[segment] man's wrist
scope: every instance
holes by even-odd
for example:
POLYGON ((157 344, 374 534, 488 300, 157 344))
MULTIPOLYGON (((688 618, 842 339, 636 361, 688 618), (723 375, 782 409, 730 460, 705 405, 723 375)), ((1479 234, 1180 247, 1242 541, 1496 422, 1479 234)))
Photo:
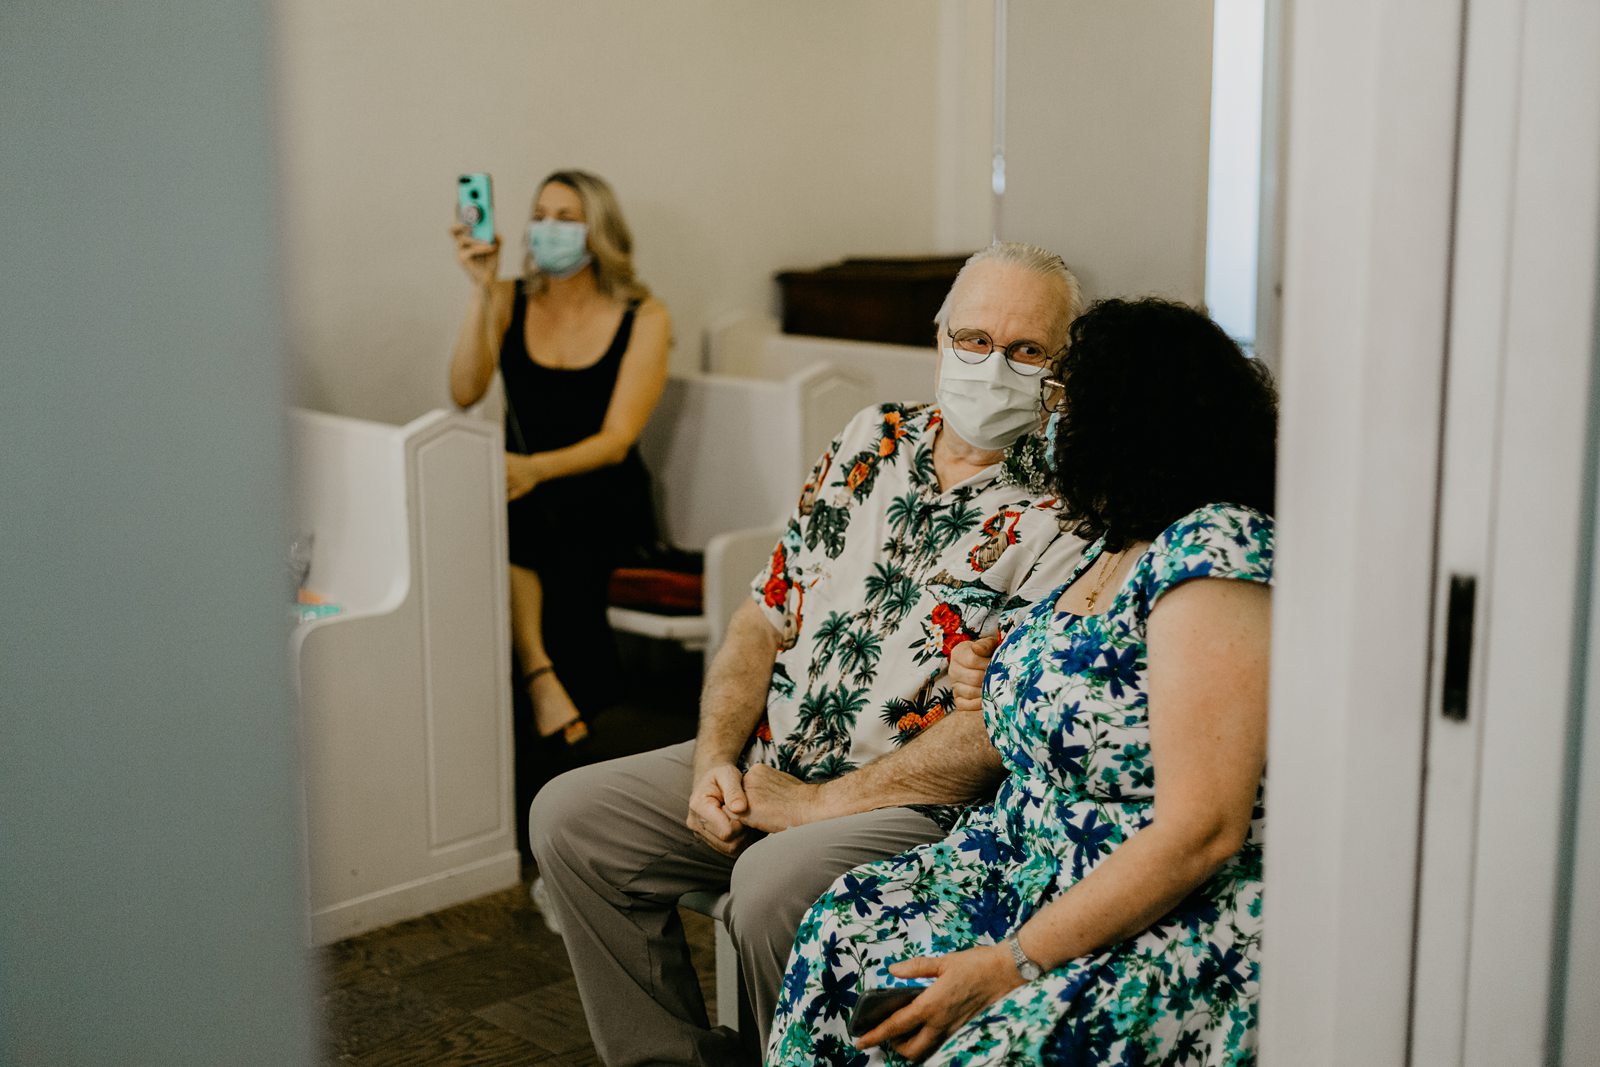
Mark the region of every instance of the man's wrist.
POLYGON ((719 754, 704 759, 696 758, 693 764, 693 777, 695 781, 699 781, 713 770, 725 766, 731 766, 738 770, 737 756, 724 756, 719 754))
POLYGON ((823 821, 854 813, 845 805, 846 789, 840 784, 844 779, 833 779, 815 785, 809 807, 812 821, 823 821))

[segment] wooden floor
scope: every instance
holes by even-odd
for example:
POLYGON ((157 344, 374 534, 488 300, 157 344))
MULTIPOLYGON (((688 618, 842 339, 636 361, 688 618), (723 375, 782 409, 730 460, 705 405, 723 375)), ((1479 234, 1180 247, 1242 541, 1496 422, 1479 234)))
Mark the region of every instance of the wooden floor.
MULTIPOLYGON (((368 1067, 500 1067, 504 1065, 598 1065, 562 940, 546 928, 527 891, 534 872, 529 864, 521 885, 479 900, 326 947, 317 954, 323 977, 324 1063, 368 1067)), ((679 742, 694 737, 701 672, 700 658, 668 644, 618 635, 629 690, 624 700, 591 720, 591 740, 583 751, 585 760, 604 760, 679 742)), ((684 911, 683 922, 708 1007, 714 1016, 714 950, 711 920, 684 911)), ((539 755, 522 751, 518 757, 516 809, 522 813, 545 776, 529 765, 539 755)), ((532 713, 522 692, 514 690, 514 712, 521 747, 532 713)))
MULTIPOLYGON (((368 1067, 495 1067, 531 1064, 598 1066, 562 940, 547 930, 523 885, 432 915, 328 946, 318 953, 325 980, 321 1001, 326 1029, 324 1063, 368 1067)), ((684 911, 683 921, 708 1008, 714 1016, 713 939, 710 919, 684 911)))

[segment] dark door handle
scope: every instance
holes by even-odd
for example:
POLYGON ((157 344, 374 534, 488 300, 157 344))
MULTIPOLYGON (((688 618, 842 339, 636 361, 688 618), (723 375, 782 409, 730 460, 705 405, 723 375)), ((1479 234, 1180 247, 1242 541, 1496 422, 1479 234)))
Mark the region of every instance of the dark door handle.
POLYGON ((1475 576, 1462 574, 1451 574, 1447 608, 1445 653, 1442 689, 1442 713, 1446 718, 1465 722, 1468 714, 1468 700, 1475 608, 1475 576))

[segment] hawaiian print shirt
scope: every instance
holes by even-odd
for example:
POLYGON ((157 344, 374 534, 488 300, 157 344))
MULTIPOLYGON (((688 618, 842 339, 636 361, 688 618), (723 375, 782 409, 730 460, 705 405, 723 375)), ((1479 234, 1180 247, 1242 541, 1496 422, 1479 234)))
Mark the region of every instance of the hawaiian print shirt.
POLYGON ((1002 612, 1030 604, 1062 583, 1083 552, 1082 540, 1061 530, 1055 500, 1045 485, 1043 444, 1036 435, 1024 435, 996 464, 942 492, 935 472, 933 446, 942 419, 934 406, 887 404, 857 414, 815 465, 771 559, 754 580, 751 592, 782 637, 763 717, 745 757, 745 766, 762 763, 810 781, 829 780, 902 746, 954 708, 948 674, 949 654, 958 643, 996 632, 1002 612))

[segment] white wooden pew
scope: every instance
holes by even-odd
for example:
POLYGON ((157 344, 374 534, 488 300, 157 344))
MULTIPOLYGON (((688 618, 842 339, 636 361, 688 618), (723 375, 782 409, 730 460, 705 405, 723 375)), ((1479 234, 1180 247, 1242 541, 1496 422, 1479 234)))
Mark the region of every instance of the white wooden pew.
POLYGON ((294 449, 293 528, 315 535, 307 587, 344 608, 340 615, 298 624, 292 637, 292 659, 300 700, 312 942, 325 943, 446 907, 517 883, 520 874, 513 809, 503 448, 498 426, 437 410, 399 427, 298 410, 290 413, 294 449))
MULTIPOLYGON (((778 527, 791 509, 812 463, 847 420, 871 401, 869 381, 849 369, 820 364, 774 378, 713 374, 673 375, 640 441, 640 450, 651 473, 663 537, 676 546, 706 553, 706 603, 728 613, 736 607, 750 578, 777 539, 778 527)), ((613 606, 607 614, 614 629, 682 642, 691 648, 705 648, 713 628, 706 614, 679 617, 613 606)))
POLYGON ((778 333, 778 321, 763 315, 736 313, 725 317, 708 330, 707 369, 716 374, 774 379, 784 377, 821 364, 841 369, 866 381, 867 403, 927 401, 933 399, 935 384, 934 323, 929 323, 928 346, 907 346, 778 333))

